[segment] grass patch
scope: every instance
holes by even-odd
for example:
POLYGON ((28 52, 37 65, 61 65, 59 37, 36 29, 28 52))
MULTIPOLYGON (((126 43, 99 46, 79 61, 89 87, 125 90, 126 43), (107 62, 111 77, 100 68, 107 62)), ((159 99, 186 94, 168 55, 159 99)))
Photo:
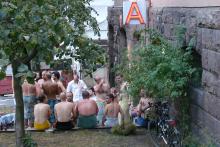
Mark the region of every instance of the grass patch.
MULTIPOLYGON (((41 132, 31 132, 32 139, 37 143, 39 147, 61 147, 59 146, 68 147, 119 147, 153 147, 152 141, 148 139, 146 135, 146 130, 142 129, 137 129, 136 134, 137 135, 127 136, 120 136, 111 134, 110 130, 100 130, 96 129, 98 130, 81 130, 73 131, 57 132, 53 133, 41 132)), ((15 145, 15 134, 13 133, 0 133, 0 146, 14 147, 15 145)))
POLYGON ((134 135, 136 132, 136 126, 133 124, 129 123, 125 123, 124 126, 124 127, 121 125, 114 126, 111 130, 111 131, 113 134, 126 136, 130 135, 134 135))

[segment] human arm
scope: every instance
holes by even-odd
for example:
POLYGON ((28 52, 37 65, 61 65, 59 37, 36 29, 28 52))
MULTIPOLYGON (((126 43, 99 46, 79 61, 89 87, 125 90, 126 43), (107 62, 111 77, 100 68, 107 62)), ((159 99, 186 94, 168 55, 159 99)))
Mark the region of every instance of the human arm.
POLYGON ((121 114, 122 122, 124 119, 124 113, 120 105, 118 105, 119 107, 119 113, 121 114))
POLYGON ((96 108, 96 115, 98 115, 99 110, 97 105, 95 101, 94 101, 96 108))
POLYGON ((76 110, 76 106, 74 102, 72 105, 73 109, 72 107, 72 117, 74 121, 75 121, 77 117, 76 110))
POLYGON ((78 107, 78 102, 75 106, 75 117, 77 118, 79 114, 78 107))
POLYGON ((95 91, 99 91, 100 87, 101 89, 104 83, 104 80, 102 78, 101 81, 100 80, 99 84, 95 85, 94 88, 95 91))
POLYGON ((65 92, 66 90, 62 82, 59 82, 58 85, 61 90, 61 92, 65 92))
POLYGON ((81 86, 82 90, 86 90, 87 88, 87 86, 83 80, 81 80, 81 86))
POLYGON ((49 119, 51 112, 49 104, 48 107, 48 113, 47 111, 48 115, 47 113, 48 119, 49 119))
POLYGON ((57 105, 54 106, 54 113, 56 122, 57 121, 57 117, 58 119, 57 114, 57 105))
POLYGON ((71 85, 70 81, 67 86, 66 92, 72 92, 71 85))
POLYGON ((106 116, 108 112, 108 105, 106 105, 105 108, 102 120, 102 126, 104 126, 104 123, 106 119, 106 116))

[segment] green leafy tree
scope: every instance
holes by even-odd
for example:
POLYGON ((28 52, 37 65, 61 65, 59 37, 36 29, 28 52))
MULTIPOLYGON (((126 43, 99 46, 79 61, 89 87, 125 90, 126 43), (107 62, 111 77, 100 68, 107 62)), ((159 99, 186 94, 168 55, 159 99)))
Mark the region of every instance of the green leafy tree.
POLYGON ((5 74, 5 68, 8 64, 12 64, 13 74, 13 79, 14 83, 13 86, 15 94, 16 104, 16 146, 20 147, 25 134, 24 129, 24 114, 21 84, 24 77, 28 78, 29 81, 33 75, 29 67, 31 61, 40 58, 48 63, 54 58, 54 54, 60 57, 64 55, 69 55, 82 62, 90 62, 95 65, 95 59, 102 60, 102 56, 97 45, 95 45, 88 39, 84 37, 85 29, 86 26, 93 28, 95 34, 99 34, 99 31, 96 19, 90 15, 93 10, 90 6, 90 0, 9 0, 0 0, 0 39, 1 69, 1 79, 5 74), (93 52, 89 54, 90 58, 86 60, 90 48, 93 52), (70 46, 75 49, 74 50, 70 50, 70 46), (98 49, 98 55, 96 52, 98 49))

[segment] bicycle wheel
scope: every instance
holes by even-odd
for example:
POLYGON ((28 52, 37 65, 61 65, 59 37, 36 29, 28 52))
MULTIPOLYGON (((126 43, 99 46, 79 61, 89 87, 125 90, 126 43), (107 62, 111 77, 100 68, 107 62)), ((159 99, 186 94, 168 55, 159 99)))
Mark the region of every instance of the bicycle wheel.
POLYGON ((182 147, 182 142, 180 133, 177 129, 176 127, 173 127, 169 129, 169 146, 172 147, 182 147))

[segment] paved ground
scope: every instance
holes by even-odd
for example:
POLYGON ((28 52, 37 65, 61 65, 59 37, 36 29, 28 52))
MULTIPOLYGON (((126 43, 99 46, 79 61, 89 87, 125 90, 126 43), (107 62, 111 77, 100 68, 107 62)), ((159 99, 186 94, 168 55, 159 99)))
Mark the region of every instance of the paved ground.
POLYGON ((8 95, 10 96, 0 96, 0 107, 3 106, 14 106, 15 104, 14 96, 13 98, 12 95, 8 95))

